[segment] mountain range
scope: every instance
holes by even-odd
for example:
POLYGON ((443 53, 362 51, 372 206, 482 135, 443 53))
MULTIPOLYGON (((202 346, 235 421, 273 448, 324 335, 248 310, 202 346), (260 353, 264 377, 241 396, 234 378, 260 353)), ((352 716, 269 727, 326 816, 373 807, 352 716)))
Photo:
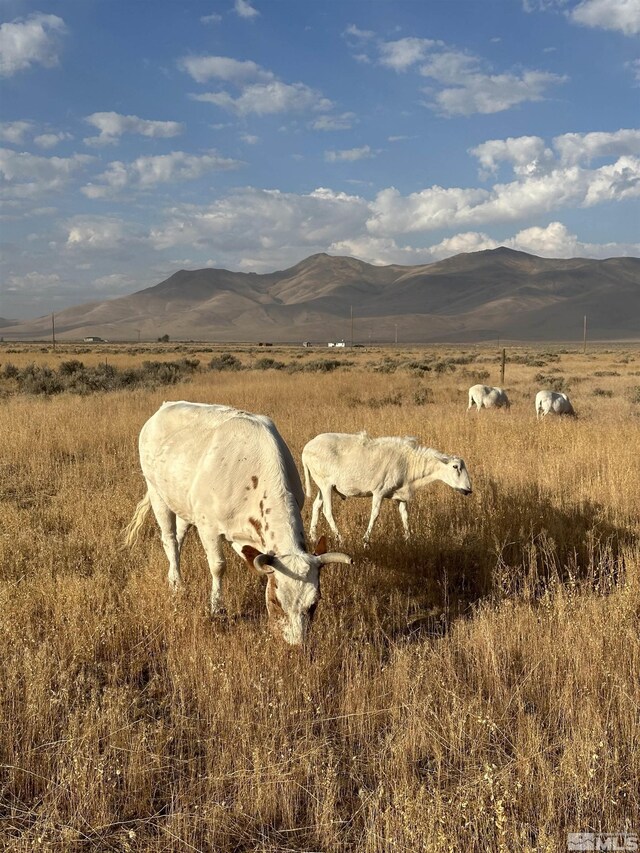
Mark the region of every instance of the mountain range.
MULTIPOLYGON (((588 317, 590 340, 640 339, 640 258, 620 257, 603 260, 543 258, 504 248, 461 254, 433 263, 413 266, 369 264, 354 258, 316 254, 287 269, 265 274, 234 272, 223 269, 180 270, 157 285, 111 300, 82 304, 55 314, 56 338, 73 341, 91 335, 110 340, 154 340, 166 334, 175 339, 229 342, 299 342, 304 340, 319 343, 351 338, 351 313, 355 342, 398 342, 482 341, 500 337, 509 340, 566 341, 582 339, 584 314, 588 317)), ((0 319, 0 333, 5 340, 48 338, 51 333, 51 315, 24 321, 0 319)))

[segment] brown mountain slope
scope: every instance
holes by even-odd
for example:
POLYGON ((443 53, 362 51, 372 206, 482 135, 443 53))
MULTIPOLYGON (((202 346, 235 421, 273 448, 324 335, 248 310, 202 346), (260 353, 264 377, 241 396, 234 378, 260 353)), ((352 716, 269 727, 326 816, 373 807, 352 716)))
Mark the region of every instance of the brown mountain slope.
MULTIPOLYGON (((356 340, 392 341, 397 324, 402 341, 455 340, 479 340, 496 336, 514 339, 569 340, 581 338, 583 314, 588 314, 591 338, 640 338, 640 258, 614 258, 601 261, 577 258, 567 260, 547 259, 504 248, 460 255, 432 264, 412 266, 374 266, 353 258, 316 254, 287 269, 267 274, 241 273, 221 269, 181 270, 159 284, 124 297, 70 308, 56 315, 56 332, 61 338, 74 339, 93 334, 112 340, 153 339, 165 333, 174 338, 229 341, 280 341, 349 339, 351 307, 356 321, 356 340)), ((44 337, 50 333, 50 316, 6 326, 2 329, 5 339, 44 337)))

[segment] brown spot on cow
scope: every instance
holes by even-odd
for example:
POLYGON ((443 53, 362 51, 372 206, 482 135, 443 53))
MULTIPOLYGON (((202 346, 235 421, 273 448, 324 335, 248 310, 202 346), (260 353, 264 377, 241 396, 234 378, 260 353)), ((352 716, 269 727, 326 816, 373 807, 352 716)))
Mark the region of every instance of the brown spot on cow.
POLYGON ((264 515, 264 500, 261 500, 259 504, 260 513, 262 518, 264 515))
POLYGON ((252 484, 254 489, 257 489, 258 483, 258 477, 255 475, 254 474, 251 478, 252 484))
POLYGON ((262 526, 261 522, 257 519, 250 517, 248 520, 249 522, 256 532, 259 538, 262 545, 266 545, 262 531, 262 526))
POLYGON ((276 595, 277 586, 277 582, 274 575, 269 575, 267 584, 266 597, 268 614, 270 620, 286 620, 286 615, 276 595))

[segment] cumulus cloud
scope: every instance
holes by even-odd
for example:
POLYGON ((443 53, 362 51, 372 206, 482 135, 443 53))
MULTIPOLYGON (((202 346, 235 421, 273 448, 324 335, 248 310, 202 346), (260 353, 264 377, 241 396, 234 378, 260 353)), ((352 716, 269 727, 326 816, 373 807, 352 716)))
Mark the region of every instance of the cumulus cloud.
POLYGON ((310 122, 309 127, 314 130, 327 131, 332 131, 347 130, 352 128, 353 124, 357 122, 357 118, 355 114, 351 112, 346 112, 339 115, 332 115, 330 114, 320 115, 310 122))
POLYGON ((216 171, 225 171, 237 168, 242 165, 240 161, 221 157, 213 153, 198 156, 179 151, 164 155, 141 157, 128 164, 118 161, 111 162, 106 170, 97 179, 100 183, 91 183, 82 188, 82 192, 89 198, 100 198, 111 197, 130 189, 151 189, 160 184, 198 179, 206 174, 216 171))
POLYGON ((506 110, 525 102, 542 100, 550 87, 565 82, 567 78, 553 73, 537 70, 527 70, 496 73, 478 56, 458 49, 441 41, 414 37, 407 37, 399 40, 378 42, 379 64, 401 73, 416 68, 421 75, 433 81, 431 87, 423 90, 427 98, 425 105, 447 117, 459 115, 490 114, 506 110))
POLYGON ((507 110, 521 103, 543 100, 546 90, 553 85, 557 85, 566 81, 566 77, 547 72, 526 71, 519 75, 509 73, 496 75, 486 74, 471 74, 459 80, 459 85, 443 89, 435 94, 432 103, 444 116, 482 114, 490 114, 507 110))
POLYGON ((23 121, 6 122, 0 123, 0 141, 11 144, 19 145, 23 144, 26 135, 32 132, 35 126, 31 121, 21 120, 23 121))
POLYGON ((122 115, 115 112, 95 112, 84 120, 100 131, 99 136, 85 138, 84 142, 89 145, 100 146, 116 144, 124 133, 140 135, 152 138, 170 138, 181 134, 184 130, 184 125, 178 122, 170 121, 155 121, 143 119, 133 115, 122 115))
POLYGON ((66 223, 67 236, 65 246, 68 249, 76 252, 85 250, 110 252, 138 242, 144 242, 146 238, 137 236, 132 225, 119 218, 96 216, 89 217, 77 216, 66 223))
POLYGON ((234 6, 234 10, 239 17, 248 20, 252 20, 259 16, 260 12, 252 6, 249 0, 235 0, 234 6))
POLYGON ((640 0, 582 0, 569 14, 571 20, 585 26, 619 31, 628 36, 640 34, 640 0))
POLYGON ((549 147, 541 137, 528 136, 494 140, 489 140, 470 150, 471 154, 477 158, 481 167, 481 174, 485 176, 496 173, 501 162, 509 164, 516 175, 523 176, 542 174, 558 167, 567 167, 579 165, 588 165, 594 160, 605 157, 611 158, 626 155, 640 155, 640 130, 632 129, 621 129, 615 132, 569 133, 555 137, 549 147))
POLYGON ((36 64, 51 68, 58 64, 62 38, 68 30, 62 18, 52 14, 35 13, 26 18, 21 18, 0 25, 0 76, 9 77, 36 64))
POLYGON ((216 24, 222 22, 222 15, 215 13, 210 14, 202 16, 200 18, 201 23, 208 24, 216 24))
MULTIPOLYGON (((545 170, 527 168, 526 158, 519 155, 524 149, 508 139, 502 152, 494 139, 492 147, 478 146, 485 163, 492 167, 500 156, 515 160, 516 180, 494 184, 491 189, 473 188, 444 188, 435 186, 404 196, 392 187, 379 192, 371 206, 373 212, 367 227, 373 235, 415 233, 462 226, 511 221, 533 217, 566 207, 588 207, 605 202, 626 200, 640 197, 640 157, 622 155, 614 162, 590 169, 559 160, 545 170)), ((546 152, 531 142, 531 150, 546 152)))
POLYGON ((226 91, 189 96, 194 100, 209 103, 244 116, 249 114, 266 115, 287 112, 301 112, 309 110, 325 111, 331 109, 333 105, 331 101, 325 98, 321 94, 302 83, 289 84, 274 80, 268 83, 247 85, 236 99, 226 91))
POLYGON ((178 246, 205 247, 209 250, 243 259, 248 252, 254 257, 259 252, 265 262, 281 263, 283 258, 293 255, 298 259, 306 254, 321 250, 347 233, 361 232, 366 221, 368 209, 367 202, 359 197, 320 188, 308 194, 301 195, 248 187, 236 191, 208 206, 180 206, 167 211, 165 222, 151 232, 150 239, 157 250, 178 246))
POLYGON ((88 166, 94 159, 86 155, 77 155, 67 158, 37 156, 24 152, 17 152, 11 149, 0 148, 0 175, 4 179, 5 185, 0 192, 0 198, 33 199, 47 193, 61 191, 73 176, 88 166))
POLYGON ((49 149, 54 147, 63 141, 69 140, 73 138, 71 134, 64 132, 48 132, 50 133, 45 133, 35 136, 33 141, 39 148, 49 149))
POLYGON ((272 72, 249 60, 239 60, 222 56, 208 55, 183 57, 178 62, 178 67, 190 75, 196 82, 203 83, 216 79, 235 87, 239 93, 235 95, 226 89, 189 95, 192 100, 211 104, 242 116, 250 114, 267 115, 285 112, 328 111, 333 107, 332 102, 317 91, 300 82, 288 83, 278 80, 272 72))
POLYGON ((274 79, 274 74, 261 68, 257 63, 249 60, 238 60, 223 56, 205 55, 207 56, 189 56, 181 58, 178 62, 178 66, 181 70, 186 71, 197 83, 205 83, 212 79, 217 79, 242 85, 245 81, 254 82, 265 82, 274 79))
POLYGON ((345 150, 331 150, 325 152, 325 160, 328 162, 352 162, 363 159, 369 159, 375 155, 368 144, 364 146, 345 150))

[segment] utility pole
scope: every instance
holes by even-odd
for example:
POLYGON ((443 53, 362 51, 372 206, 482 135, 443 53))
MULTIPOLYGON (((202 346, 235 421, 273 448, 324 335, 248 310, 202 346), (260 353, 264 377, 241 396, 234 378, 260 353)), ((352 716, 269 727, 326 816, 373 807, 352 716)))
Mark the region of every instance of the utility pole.
POLYGON ((354 324, 353 315, 353 306, 350 306, 351 331, 351 348, 353 348, 354 344, 354 339, 353 322, 354 324))
POLYGON ((398 324, 394 324, 395 326, 395 343, 397 346, 398 340, 398 324))
POLYGON ((52 337, 53 351, 55 352, 56 348, 55 329, 55 321, 54 314, 53 312, 51 316, 52 322, 52 337))
POLYGON ((587 346, 587 316, 585 313, 584 317, 583 336, 583 353, 586 354, 587 346))
POLYGON ((502 349, 501 366, 501 377, 500 382, 502 388, 504 385, 505 372, 506 354, 506 349, 504 348, 502 349))
POLYGON ((139 329, 134 330, 137 332, 138 339, 138 343, 140 343, 140 338, 141 330, 139 329))

